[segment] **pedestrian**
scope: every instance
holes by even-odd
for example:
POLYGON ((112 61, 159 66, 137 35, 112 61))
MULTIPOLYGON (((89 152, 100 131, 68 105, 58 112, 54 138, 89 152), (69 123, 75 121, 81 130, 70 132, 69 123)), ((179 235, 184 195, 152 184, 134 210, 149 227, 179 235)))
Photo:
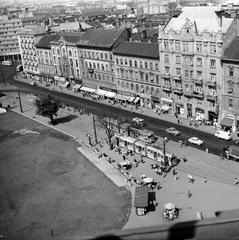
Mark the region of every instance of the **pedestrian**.
POLYGON ((188 198, 190 198, 192 194, 191 193, 188 189, 188 198))
POLYGON ((123 161, 127 160, 126 159, 125 155, 123 155, 123 161))
POLYGON ((238 185, 238 179, 236 177, 234 181, 235 185, 238 185))
POLYGON ((177 180, 178 179, 177 172, 174 176, 174 179, 177 180))
POLYGON ((208 155, 209 152, 208 148, 206 148, 206 152, 208 155))
POLYGON ((175 169, 173 169, 173 176, 175 176, 177 174, 175 169))
POLYGON ((187 162, 187 158, 185 156, 183 159, 184 162, 187 162))
POLYGON ((188 173, 187 178, 188 179, 190 180, 191 175, 192 174, 188 173))
POLYGON ((180 124, 180 119, 177 119, 178 124, 180 124))
POLYGON ((207 178, 203 177, 203 182, 201 182, 205 184, 206 183, 206 179, 207 178))

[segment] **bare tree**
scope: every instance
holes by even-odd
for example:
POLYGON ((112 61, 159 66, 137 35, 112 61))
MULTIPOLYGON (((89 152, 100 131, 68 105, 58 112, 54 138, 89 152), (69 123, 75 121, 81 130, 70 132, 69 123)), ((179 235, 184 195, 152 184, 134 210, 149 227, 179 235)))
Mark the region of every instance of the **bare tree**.
POLYGON ((114 113, 112 111, 110 108, 104 107, 104 109, 102 109, 96 118, 96 123, 97 127, 104 130, 107 136, 109 144, 111 144, 111 138, 116 134, 114 133, 119 132, 120 126, 125 122, 126 122, 125 118, 114 113))

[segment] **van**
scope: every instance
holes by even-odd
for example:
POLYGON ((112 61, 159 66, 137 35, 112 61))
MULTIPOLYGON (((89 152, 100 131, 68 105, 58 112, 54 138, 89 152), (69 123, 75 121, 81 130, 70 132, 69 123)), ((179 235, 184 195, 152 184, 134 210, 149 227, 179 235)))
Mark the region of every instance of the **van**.
POLYGON ((12 64, 13 64, 11 60, 5 60, 7 61, 2 61, 2 65, 8 66, 12 66, 12 64))
POLYGON ((216 132, 215 135, 216 138, 220 138, 226 140, 231 140, 232 138, 232 136, 230 132, 227 132, 225 131, 220 130, 216 132))
POLYGON ((19 72, 23 70, 23 66, 22 65, 18 65, 16 68, 16 71, 19 72))

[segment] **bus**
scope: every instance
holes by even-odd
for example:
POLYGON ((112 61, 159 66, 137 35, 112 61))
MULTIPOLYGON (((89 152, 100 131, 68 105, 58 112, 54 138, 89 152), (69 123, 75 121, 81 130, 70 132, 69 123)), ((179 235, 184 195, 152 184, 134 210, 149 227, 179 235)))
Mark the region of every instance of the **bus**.
POLYGON ((23 70, 23 66, 22 65, 18 65, 16 68, 16 71, 19 72, 23 70))
POLYGON ((12 66, 12 64, 13 64, 11 60, 5 60, 7 61, 2 61, 2 65, 8 66, 12 66))

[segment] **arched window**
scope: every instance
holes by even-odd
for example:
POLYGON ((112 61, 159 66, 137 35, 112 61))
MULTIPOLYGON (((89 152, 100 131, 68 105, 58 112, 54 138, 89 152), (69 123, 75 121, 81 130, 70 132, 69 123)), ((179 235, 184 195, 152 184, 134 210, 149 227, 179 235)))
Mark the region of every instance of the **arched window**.
POLYGON ((69 56, 72 57, 72 52, 73 51, 69 50, 69 56))
POLYGON ((104 72, 104 65, 102 63, 101 68, 104 72))
POLYGON ((137 93, 139 90, 139 86, 140 85, 136 84, 136 89, 137 93))
POLYGON ((129 83, 127 81, 126 83, 126 87, 128 90, 129 86, 129 83))
POLYGON ((120 81, 118 81, 118 86, 120 86, 120 81))
POLYGON ((97 69, 100 69, 100 65, 101 64, 97 63, 97 69))
POLYGON ((134 85, 135 84, 131 83, 131 90, 134 90, 134 85))
POLYGON ((154 94, 154 87, 151 87, 151 94, 154 94))

